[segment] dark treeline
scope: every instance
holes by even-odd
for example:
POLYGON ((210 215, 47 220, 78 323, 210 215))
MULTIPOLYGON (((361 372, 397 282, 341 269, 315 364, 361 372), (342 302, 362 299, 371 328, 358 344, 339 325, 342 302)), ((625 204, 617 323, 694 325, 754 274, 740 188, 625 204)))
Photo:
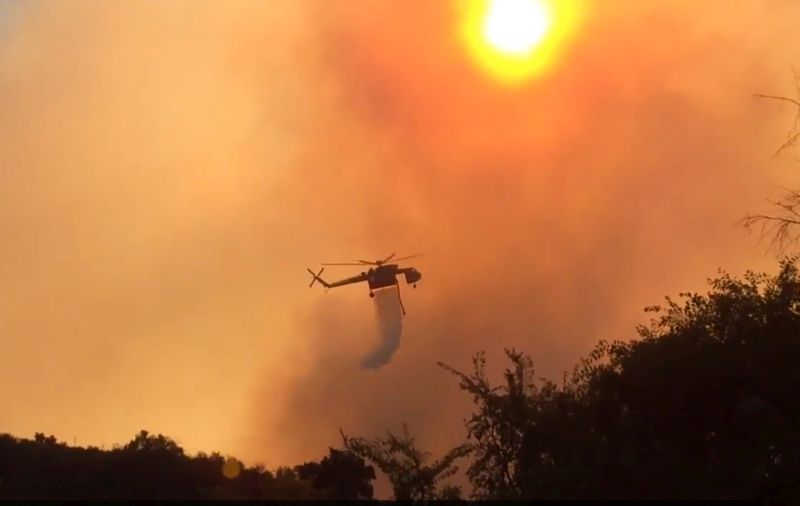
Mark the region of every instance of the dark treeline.
POLYGON ((331 449, 329 454, 319 462, 311 462, 292 468, 280 468, 273 472, 258 467, 247 467, 237 460, 216 454, 189 456, 172 440, 162 435, 154 435, 142 430, 125 446, 107 450, 92 447, 86 448, 72 447, 39 433, 32 440, 0 435, 0 499, 24 498, 29 499, 278 499, 360 499, 373 497, 372 481, 375 477, 373 469, 352 453, 331 449))
POLYGON ((639 337, 629 342, 602 342, 559 383, 535 379, 532 359, 514 350, 506 350, 509 364, 497 386, 490 381, 483 353, 475 355, 473 371, 464 373, 442 363, 474 401, 473 412, 466 421, 466 440, 437 461, 418 448, 408 429, 373 440, 342 435, 342 449, 331 449, 322 460, 272 472, 259 467, 249 468, 217 454, 189 456, 171 439, 142 432, 125 446, 109 450, 71 447, 38 433, 33 441, 0 435, 0 498, 117 498, 372 499, 375 467, 387 476, 397 499, 452 499, 461 497, 515 499, 625 498, 772 499, 781 502, 800 502, 800 277, 795 259, 783 261, 777 275, 747 273, 742 280, 723 274, 711 281, 708 294, 682 293, 680 302, 667 298, 665 306, 646 308, 655 315, 649 324, 638 328, 639 337), (471 490, 467 493, 447 482, 464 459, 471 490))

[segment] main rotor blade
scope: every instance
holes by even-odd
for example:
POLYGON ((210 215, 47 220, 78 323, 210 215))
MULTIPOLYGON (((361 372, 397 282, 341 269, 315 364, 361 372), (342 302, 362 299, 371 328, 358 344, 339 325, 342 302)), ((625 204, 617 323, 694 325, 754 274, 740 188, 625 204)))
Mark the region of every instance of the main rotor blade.
POLYGON ((335 266, 359 266, 363 264, 359 263, 323 263, 320 265, 335 266))
POLYGON ((412 255, 395 259, 394 261, 397 262, 414 258, 421 256, 420 254, 414 254, 416 255, 412 255))
POLYGON ((379 263, 371 261, 359 260, 360 264, 371 265, 376 265, 379 263))
POLYGON ((392 253, 390 256, 385 259, 379 262, 381 263, 385 263, 392 259, 396 254, 397 253, 392 253))

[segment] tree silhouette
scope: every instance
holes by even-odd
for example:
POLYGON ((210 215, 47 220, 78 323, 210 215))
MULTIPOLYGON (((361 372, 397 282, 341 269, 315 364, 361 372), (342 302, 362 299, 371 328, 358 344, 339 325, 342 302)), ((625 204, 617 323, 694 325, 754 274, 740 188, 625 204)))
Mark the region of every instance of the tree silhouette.
POLYGON ((329 448, 329 455, 325 457, 319 462, 308 462, 295 468, 296 473, 300 479, 309 481, 314 489, 327 492, 329 498, 340 500, 372 499, 374 494, 372 482, 376 478, 374 469, 366 464, 363 458, 350 451, 329 448))
POLYGON ((507 353, 512 366, 506 370, 504 385, 494 388, 487 379, 483 355, 476 355, 473 374, 465 374, 443 366, 460 377, 460 386, 474 397, 477 409, 467 421, 468 435, 477 449, 469 473, 476 498, 568 499, 573 498, 631 498, 800 499, 800 404, 795 393, 800 389, 800 278, 793 258, 783 261, 776 277, 748 272, 742 280, 723 274, 710 282, 711 290, 705 295, 682 293, 683 304, 667 298, 667 306, 647 308, 656 315, 649 325, 639 327, 640 339, 629 342, 600 343, 560 386, 548 381, 535 385, 531 359, 512 350, 507 353))
POLYGON ((608 363, 598 369, 589 382, 589 394, 603 398, 606 406, 613 406, 616 421, 604 432, 617 449, 637 458, 629 468, 630 473, 643 479, 658 466, 662 471, 649 481, 649 491, 665 495, 753 498, 772 488, 790 491, 797 486, 800 469, 797 465, 800 407, 793 392, 800 387, 800 372, 796 365, 800 355, 800 280, 794 258, 783 261, 779 272, 775 277, 749 272, 742 281, 723 274, 710 282, 711 290, 707 295, 685 293, 683 305, 668 299, 666 307, 649 308, 659 316, 647 327, 640 328, 641 340, 603 348, 608 363))
POLYGON ((460 377, 460 387, 471 394, 479 410, 467 421, 468 437, 475 439, 475 459, 467 472, 473 483, 477 497, 498 498, 519 498, 522 493, 522 486, 519 482, 517 464, 526 425, 533 420, 534 406, 532 394, 537 389, 532 380, 533 369, 530 358, 511 350, 505 350, 513 367, 505 371, 505 386, 492 387, 486 375, 486 362, 484 353, 478 353, 473 360, 474 372, 471 376, 461 373, 442 363, 438 365, 460 377))
POLYGON ((565 382, 560 386, 547 380, 535 381, 533 364, 531 358, 513 349, 505 351, 511 366, 504 370, 502 385, 492 386, 488 378, 484 353, 478 353, 473 360, 473 374, 464 374, 442 363, 438 365, 459 377, 461 388, 472 396, 477 409, 466 422, 468 438, 474 441, 474 459, 468 470, 468 475, 473 486, 473 497, 480 499, 518 499, 580 496, 582 489, 589 487, 588 483, 575 480, 576 476, 591 475, 593 458, 591 451, 596 440, 588 429, 577 384, 565 382))
POLYGON ((464 444, 452 449, 441 459, 428 463, 432 455, 417 449, 415 439, 410 436, 407 424, 402 425, 402 434, 398 435, 389 432, 385 439, 379 438, 372 441, 361 438, 349 438, 342 432, 345 447, 357 455, 372 462, 387 475, 392 485, 395 500, 428 500, 446 497, 452 499, 460 496, 460 489, 452 486, 446 486, 437 492, 437 486, 445 479, 456 473, 458 469, 454 464, 456 460, 469 454, 471 450, 470 445, 464 444))
POLYGON ((138 500, 145 499, 322 499, 322 494, 312 488, 309 482, 299 478, 290 468, 280 469, 274 474, 259 467, 242 466, 237 474, 227 477, 222 473, 226 462, 231 461, 218 454, 190 456, 173 440, 160 434, 156 435, 141 430, 128 444, 106 451, 91 447, 87 448, 71 447, 57 441, 55 437, 36 432, 33 440, 20 439, 9 435, 0 435, 0 499, 70 499, 75 500, 108 499, 138 500))
POLYGON ((150 435, 148 431, 142 430, 127 444, 123 448, 124 451, 154 452, 167 454, 175 456, 183 456, 185 451, 174 441, 160 434, 156 435, 150 435))

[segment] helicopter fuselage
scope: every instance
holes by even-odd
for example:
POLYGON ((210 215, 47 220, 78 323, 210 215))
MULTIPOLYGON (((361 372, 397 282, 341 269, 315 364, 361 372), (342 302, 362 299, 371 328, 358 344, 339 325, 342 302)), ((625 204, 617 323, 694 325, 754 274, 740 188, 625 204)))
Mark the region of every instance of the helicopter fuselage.
POLYGON ((398 284, 397 275, 403 274, 408 284, 413 284, 419 281, 422 277, 421 273, 412 267, 408 268, 398 268, 398 264, 387 264, 381 265, 375 268, 370 268, 367 272, 363 273, 366 277, 370 290, 378 289, 392 286, 398 284))

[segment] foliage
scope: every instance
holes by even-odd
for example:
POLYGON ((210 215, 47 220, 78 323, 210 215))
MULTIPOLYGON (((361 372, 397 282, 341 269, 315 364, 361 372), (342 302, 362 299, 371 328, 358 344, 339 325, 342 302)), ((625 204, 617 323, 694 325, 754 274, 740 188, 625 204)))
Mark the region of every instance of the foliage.
POLYGON ((475 373, 469 377, 441 363, 439 364, 461 378, 461 388, 472 394, 479 411, 467 421, 468 437, 476 439, 475 460, 468 471, 468 475, 475 486, 484 496, 496 498, 513 498, 521 495, 515 463, 520 451, 525 426, 532 415, 532 406, 530 395, 536 388, 532 380, 533 368, 529 358, 513 351, 506 351, 514 367, 505 371, 505 387, 492 387, 486 376, 486 362, 484 353, 477 354, 473 362, 475 373))
POLYGON ((640 339, 625 343, 601 342, 560 387, 548 381, 535 385, 531 360, 514 350, 506 351, 512 366, 505 371, 503 386, 495 387, 488 382, 482 353, 475 357, 474 372, 468 375, 443 366, 461 378, 460 387, 472 395, 477 408, 467 423, 468 437, 474 442, 476 458, 468 471, 477 498, 691 498, 744 499, 784 497, 800 498, 800 406, 795 393, 800 387, 800 280, 794 259, 787 259, 775 277, 748 273, 742 281, 723 274, 710 282, 711 290, 707 295, 682 294, 682 304, 667 298, 667 306, 647 308, 657 316, 646 326, 639 327, 640 339))
POLYGON ((329 448, 329 455, 325 457, 319 462, 308 462, 295 468, 296 473, 300 479, 309 481, 314 489, 328 491, 331 498, 352 500, 363 499, 372 499, 374 494, 371 482, 376 478, 373 467, 367 465, 363 458, 350 451, 329 448))
POLYGON ((349 438, 342 432, 345 447, 355 454, 370 461, 386 474, 392 485, 395 500, 427 500, 443 498, 453 499, 460 497, 460 489, 452 486, 446 486, 437 491, 437 486, 444 480, 455 474, 458 469, 454 464, 456 460, 469 454, 471 447, 465 444, 452 449, 441 459, 428 463, 431 455, 418 449, 414 438, 410 436, 407 425, 403 424, 402 434, 398 435, 389 432, 386 439, 379 438, 371 441, 361 438, 349 438))
MULTIPOLYGON (((109 499, 141 500, 154 499, 252 499, 275 500, 298 499, 343 499, 352 498, 338 495, 340 489, 322 489, 289 467, 278 468, 274 474, 260 467, 235 466, 237 472, 227 477, 223 473, 225 463, 237 460, 224 458, 221 454, 188 456, 176 442, 160 434, 156 435, 141 430, 128 444, 106 451, 91 447, 85 448, 70 446, 57 441, 55 437, 37 433, 33 440, 21 439, 5 434, 0 436, 0 499, 67 499, 76 500, 109 499)), ((358 483, 363 491, 373 478, 357 467, 352 459, 347 461, 356 474, 349 477, 349 483, 358 483)), ((332 467, 325 463, 324 469, 332 467)))

